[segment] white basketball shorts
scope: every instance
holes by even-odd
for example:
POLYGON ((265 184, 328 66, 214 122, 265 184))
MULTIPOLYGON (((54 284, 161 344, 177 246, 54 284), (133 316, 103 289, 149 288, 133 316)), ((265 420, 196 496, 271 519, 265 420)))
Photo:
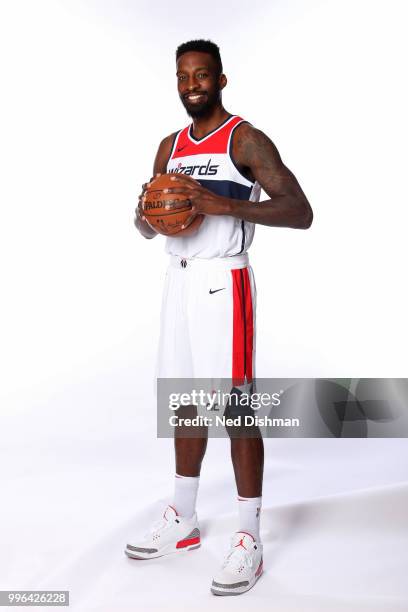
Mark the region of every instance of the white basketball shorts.
POLYGON ((160 337, 156 372, 158 378, 207 378, 216 379, 225 378, 232 379, 234 385, 241 385, 251 381, 255 376, 255 328, 256 290, 253 272, 249 264, 247 254, 223 258, 205 259, 184 259, 174 255, 170 257, 170 262, 166 275, 162 301, 160 337))

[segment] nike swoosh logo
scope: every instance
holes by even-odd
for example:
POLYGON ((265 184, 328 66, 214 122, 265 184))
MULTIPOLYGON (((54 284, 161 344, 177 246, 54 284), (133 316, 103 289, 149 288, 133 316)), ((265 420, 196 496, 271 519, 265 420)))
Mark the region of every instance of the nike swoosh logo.
POLYGON ((188 146, 186 145, 183 146, 178 148, 177 151, 178 152, 179 152, 186 148, 188 146))
POLYGON ((215 293, 222 290, 225 290, 225 288, 219 288, 221 289, 211 290, 210 288, 209 292, 210 294, 214 294, 215 293))

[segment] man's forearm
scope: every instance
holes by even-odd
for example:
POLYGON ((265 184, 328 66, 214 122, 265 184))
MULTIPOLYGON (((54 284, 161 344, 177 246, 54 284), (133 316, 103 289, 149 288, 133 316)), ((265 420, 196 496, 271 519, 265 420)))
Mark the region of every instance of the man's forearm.
POLYGON ((310 227, 313 219, 313 214, 310 206, 307 201, 300 200, 297 196, 283 195, 285 196, 278 196, 272 199, 257 203, 243 200, 228 199, 225 205, 225 212, 220 213, 229 215, 249 222, 261 224, 268 226, 283 227, 299 229, 306 229, 310 227))

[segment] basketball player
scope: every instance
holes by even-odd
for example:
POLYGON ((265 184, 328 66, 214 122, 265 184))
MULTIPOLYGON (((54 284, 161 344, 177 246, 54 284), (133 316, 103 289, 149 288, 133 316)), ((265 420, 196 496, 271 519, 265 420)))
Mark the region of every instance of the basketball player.
MULTIPOLYGON (((228 82, 223 70, 218 46, 209 41, 195 40, 180 45, 176 52, 178 94, 193 123, 161 140, 154 164, 153 174, 174 173, 174 187, 167 192, 186 195, 192 202, 192 214, 186 226, 199 214, 204 214, 204 220, 196 233, 189 236, 175 236, 166 238, 166 251, 170 257, 163 298, 157 376, 165 378, 231 378, 235 381, 252 382, 254 375, 255 313, 255 284, 247 253, 253 239, 255 224, 300 229, 309 229, 313 218, 312 210, 295 176, 283 163, 274 144, 266 135, 239 116, 231 114, 223 107, 221 93, 228 82), (270 198, 259 202, 261 186, 270 198)), ((235 595, 249 590, 261 575, 263 566, 260 521, 263 469, 263 441, 261 436, 243 437, 231 437, 231 454, 238 495, 238 531, 233 534, 229 551, 220 569, 215 574, 210 590, 216 595, 235 595)), ((193 438, 175 436, 175 485, 173 502, 165 510, 162 518, 145 537, 128 544, 125 551, 131 558, 148 559, 200 547, 200 531, 195 509, 201 465, 206 450, 207 438, 205 431, 202 436, 193 438)), ((148 183, 143 186, 134 224, 143 236, 150 239, 156 235, 143 217, 143 199, 148 183)), ((262 94, 262 81, 256 84, 262 94)))

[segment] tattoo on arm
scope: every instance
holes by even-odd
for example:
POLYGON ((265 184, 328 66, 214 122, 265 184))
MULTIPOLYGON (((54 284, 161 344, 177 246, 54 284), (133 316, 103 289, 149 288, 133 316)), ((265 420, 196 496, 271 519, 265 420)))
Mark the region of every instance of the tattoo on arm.
POLYGON ((303 192, 295 176, 283 163, 279 153, 276 147, 269 137, 259 130, 248 124, 243 124, 238 126, 233 145, 233 151, 234 157, 241 167, 247 168, 252 176, 252 179, 257 181, 268 195, 271 198, 288 195, 296 195, 305 197, 303 192))

